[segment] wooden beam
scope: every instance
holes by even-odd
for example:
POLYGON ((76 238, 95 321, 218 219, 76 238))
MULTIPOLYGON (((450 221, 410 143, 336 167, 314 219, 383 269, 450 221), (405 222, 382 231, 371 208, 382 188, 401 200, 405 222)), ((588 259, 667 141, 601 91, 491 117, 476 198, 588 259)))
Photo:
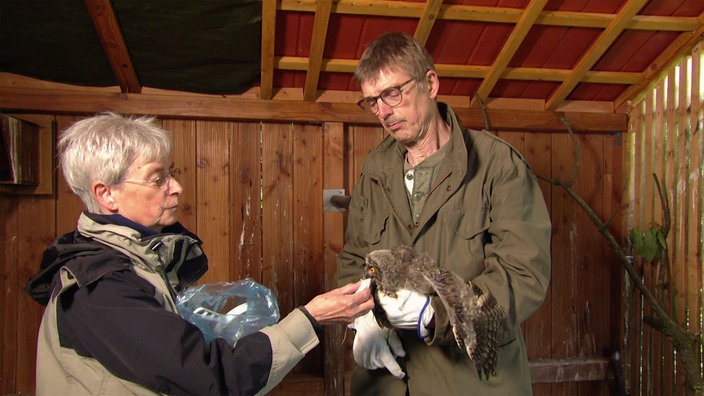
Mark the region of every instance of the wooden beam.
MULTIPOLYGON (((0 108, 18 111, 48 113, 90 114, 105 111, 111 111, 127 114, 142 114, 194 119, 259 120, 290 122, 341 122, 351 124, 378 125, 377 119, 360 111, 354 103, 329 103, 300 101, 260 100, 214 95, 200 95, 168 93, 152 93, 132 94, 112 93, 101 90, 64 90, 24 89, 0 84, 0 108)), ((544 132, 566 131, 560 116, 565 117, 575 131, 598 133, 616 133, 627 131, 627 115, 603 113, 568 113, 507 109, 489 109, 487 113, 495 130, 510 130, 544 132)), ((484 128, 484 115, 480 109, 454 108, 464 126, 472 128, 484 128)))
POLYGON ((110 0, 84 0, 96 28, 96 30, 119 85, 123 93, 140 93, 142 88, 134 68, 118 22, 111 4, 110 0))
MULTIPOLYGON (((565 69, 517 68, 506 67, 502 78, 513 80, 563 81, 568 78, 570 71, 565 69)), ((613 84, 633 84, 641 81, 644 76, 640 73, 634 72, 588 71, 582 78, 582 82, 613 84)), ((444 77, 473 78, 482 79, 490 70, 490 66, 435 64, 439 76, 444 77)), ((344 59, 323 59, 321 63, 321 71, 326 72, 353 73, 359 60, 344 59)), ((275 68, 281 70, 292 70, 303 71, 307 70, 308 59, 303 57, 282 56, 275 58, 275 68)))
POLYGON ((600 358, 583 358, 585 359, 573 358, 575 359, 544 360, 530 361, 531 375, 532 383, 556 383, 569 382, 588 381, 605 380, 609 363, 608 359, 600 358))
MULTIPOLYGON (((697 43, 701 41, 704 34, 704 23, 702 23, 697 29, 691 32, 681 33, 645 70, 641 81, 634 83, 623 92, 614 102, 617 109, 628 105, 627 101, 636 103, 640 101, 641 96, 650 91, 649 86, 659 79, 659 77, 673 65, 677 63, 682 56, 688 53, 697 43)), ((703 22, 704 20, 704 12, 698 16, 703 22)))
POLYGON ((321 67, 327 34, 328 26, 331 10, 332 0, 318 0, 316 3, 316 9, 313 29, 305 83, 304 90, 304 100, 309 101, 314 101, 317 96, 317 90, 321 69, 321 67))
POLYGON ((271 99, 273 95, 274 53, 275 55, 275 30, 276 8, 277 0, 262 0, 262 6, 261 65, 261 79, 260 84, 261 88, 260 93, 262 99, 271 99))
MULTIPOLYGON (((323 164, 323 190, 340 189, 345 186, 345 125, 341 123, 324 123, 323 128, 323 164)), ((339 358, 345 354, 344 336, 346 331, 346 325, 326 326, 324 333, 324 360, 325 395, 344 395, 344 381, 345 359, 339 358)), ((336 288, 337 258, 344 245, 345 221, 346 215, 342 212, 326 211, 323 216, 324 238, 325 290, 332 290, 336 288)))
MULTIPOLYGON (((376 0, 337 0, 333 6, 332 13, 407 18, 420 18, 424 11, 425 6, 423 2, 376 0)), ((439 19, 496 23, 517 23, 524 10, 515 8, 473 6, 449 4, 440 7, 437 18, 439 19)), ((543 25, 573 27, 602 28, 607 28, 617 16, 613 14, 554 11, 547 10, 541 13, 536 21, 537 25, 543 25)), ((696 17, 677 17, 636 15, 627 23, 626 29, 644 30, 691 31, 696 29, 702 22, 696 17)), ((315 12, 316 0, 280 0, 279 9, 283 11, 315 12)))
POLYGON ((437 15, 441 6, 442 6, 443 2, 442 0, 427 0, 423 9, 423 11, 414 34, 414 38, 424 46, 428 38, 434 24, 437 19, 437 15))
POLYGON ((578 63, 572 70, 567 80, 562 83, 549 99, 547 103, 547 110, 554 110, 561 104, 579 83, 588 70, 592 67, 607 50, 623 31, 630 20, 647 4, 648 0, 631 0, 622 6, 616 17, 602 33, 591 47, 587 50, 578 63))
MULTIPOLYGON (((502 47, 501 50, 481 84, 476 93, 477 97, 483 102, 487 100, 492 90, 504 72, 508 64, 532 27, 548 0, 532 0, 525 9, 506 42, 502 47)), ((473 98, 471 102, 471 107, 478 107, 478 98, 473 98)))

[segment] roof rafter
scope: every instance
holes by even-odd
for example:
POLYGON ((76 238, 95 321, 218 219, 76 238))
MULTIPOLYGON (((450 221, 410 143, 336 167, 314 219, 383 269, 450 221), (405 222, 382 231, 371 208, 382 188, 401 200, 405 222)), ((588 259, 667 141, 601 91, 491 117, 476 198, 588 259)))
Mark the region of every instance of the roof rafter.
POLYGON ((308 61, 308 65, 304 89, 304 100, 309 101, 313 101, 317 96, 317 88, 320 75, 324 50, 332 4, 332 0, 318 0, 316 3, 316 8, 314 24, 308 61))
POLYGON ((471 106, 474 107, 478 105, 479 100, 484 101, 488 100, 489 95, 521 44, 539 16, 542 10, 546 4, 548 0, 531 0, 513 30, 506 43, 502 46, 501 50, 481 84, 476 93, 476 97, 471 100, 471 106))
POLYGON ((419 41, 423 45, 425 45, 434 24, 437 19, 438 12, 443 3, 443 0, 427 0, 415 32, 414 35, 415 39, 419 41))
MULTIPOLYGON (((421 18, 425 8, 425 3, 419 2, 376 0, 338 0, 333 5, 331 13, 375 16, 421 18)), ((523 13, 522 9, 499 7, 491 7, 456 5, 442 5, 438 11, 437 19, 501 23, 517 23, 523 13)), ((617 17, 613 14, 554 11, 542 11, 536 21, 536 25, 546 25, 572 27, 605 28, 617 17)), ((701 23, 700 19, 695 17, 673 17, 636 15, 628 23, 625 29, 645 30, 688 31, 695 30, 701 23)), ((278 8, 283 11, 315 12, 316 0, 280 0, 278 8)))
MULTIPOLYGON (((501 78, 515 80, 536 80, 562 82, 568 77, 570 71, 565 69, 517 68, 507 67, 501 78)), ((582 81, 593 83, 618 84, 632 84, 642 81, 643 73, 633 72, 589 71, 583 77, 582 81)), ((435 64, 438 75, 444 77, 475 78, 479 79, 484 78, 490 71, 490 66, 443 64, 435 64)), ((321 72, 354 73, 358 61, 347 59, 323 59, 321 65, 321 72)), ((302 57, 280 56, 275 58, 274 63, 276 69, 287 70, 306 71, 309 59, 302 57)))
POLYGON ((555 110, 567 97, 582 79, 582 78, 606 51, 613 42, 623 31, 630 20, 644 7, 648 0, 630 0, 621 8, 616 17, 605 30, 601 33, 597 39, 581 58, 577 65, 573 68, 568 77, 553 94, 548 100, 546 104, 546 110, 555 110))
POLYGON ((136 73, 118 22, 111 4, 109 0, 84 0, 95 27, 114 74, 123 93, 140 93, 142 88, 136 73))
POLYGON ((274 72, 275 32, 276 6, 278 0, 262 0, 262 17, 261 68, 260 95, 261 99, 271 99, 273 95, 273 76, 274 72))

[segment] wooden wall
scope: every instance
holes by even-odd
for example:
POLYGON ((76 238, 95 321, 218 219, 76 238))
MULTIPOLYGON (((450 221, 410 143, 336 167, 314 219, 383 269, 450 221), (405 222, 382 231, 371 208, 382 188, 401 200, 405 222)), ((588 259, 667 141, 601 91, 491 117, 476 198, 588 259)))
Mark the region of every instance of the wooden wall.
MULTIPOLYGON (((635 262, 639 276, 660 301, 664 309, 679 325, 688 330, 701 342, 703 302, 704 206, 704 132, 703 128, 704 116, 704 78, 703 74, 704 54, 704 42, 700 42, 689 56, 685 57, 650 90, 643 93, 632 112, 628 140, 630 170, 627 196, 632 208, 628 217, 628 230, 646 231, 652 224, 665 225, 666 216, 653 179, 654 174, 663 185, 670 212, 670 230, 667 236, 668 253, 662 261, 646 262, 637 256, 635 262)), ((630 347, 630 388, 634 394, 659 394, 680 395, 691 394, 684 387, 684 375, 680 358, 674 351, 671 343, 662 334, 644 323, 643 316, 653 316, 652 306, 646 302, 631 283, 626 291, 628 304, 626 344, 630 347)), ((701 375, 701 345, 697 347, 701 375)))
MULTIPOLYGON (((238 279, 249 276, 271 288, 277 295, 283 315, 334 285, 335 257, 343 245, 344 212, 324 212, 322 202, 323 188, 352 190, 365 156, 383 137, 383 131, 377 126, 355 126, 335 122, 313 123, 281 123, 176 119, 162 118, 162 125, 172 133, 175 143, 174 165, 181 170, 180 181, 184 187, 180 220, 203 239, 211 268, 202 282, 238 279)), ((563 364, 566 370, 540 376, 534 387, 535 395, 582 395, 609 394, 605 380, 566 382, 579 373, 566 366, 572 363, 584 363, 619 347, 621 269, 601 237, 580 208, 560 188, 541 181, 541 186, 553 220, 552 255, 552 280, 546 302, 523 326, 531 361, 563 364)), ((56 235, 72 230, 82 207, 58 174, 53 196, 18 196, 0 193, 0 238, 3 248, 0 257, 0 286, 3 293, 0 303, 0 394, 34 392, 35 340, 42 309, 22 292, 25 281, 36 272, 42 251, 56 235)), ((579 133, 582 160, 576 183, 579 192, 602 217, 609 217, 621 201, 622 181, 622 134, 605 132, 579 133)), ((325 343, 306 358, 279 389, 279 394, 340 394, 341 384, 323 384, 323 377, 348 372, 353 362, 350 355, 351 333, 344 337, 345 327, 327 327, 325 343)), ((570 176, 574 156, 571 141, 565 132, 537 132, 528 130, 497 133, 524 154, 536 173, 554 178, 570 176)), ((56 115, 57 131, 66 128, 76 118, 66 115, 56 115)), ((614 231, 620 236, 619 220, 614 222, 614 231)))

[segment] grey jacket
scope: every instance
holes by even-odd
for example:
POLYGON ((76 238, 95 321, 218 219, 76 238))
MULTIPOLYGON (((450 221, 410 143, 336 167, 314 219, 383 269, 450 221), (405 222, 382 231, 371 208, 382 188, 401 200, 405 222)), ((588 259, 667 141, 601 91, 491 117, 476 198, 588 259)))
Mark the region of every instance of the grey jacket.
POLYGON ((407 354, 405 361, 407 380, 400 381, 388 374, 357 369, 353 377, 352 389, 354 394, 405 395, 407 387, 411 395, 531 394, 530 370, 520 324, 542 304, 548 287, 550 272, 550 220, 542 194, 535 177, 520 154, 507 143, 487 132, 462 129, 459 120, 449 106, 439 103, 439 108, 452 132, 449 148, 418 220, 413 221, 403 180, 405 149, 391 137, 387 137, 367 158, 350 203, 345 246, 338 258, 338 284, 344 284, 361 278, 364 257, 372 250, 393 247, 403 244, 415 246, 418 251, 428 253, 441 267, 454 272, 493 296, 506 314, 499 344, 497 376, 480 381, 472 361, 455 343, 446 313, 437 297, 431 299, 435 314, 434 335, 424 340, 419 340, 413 331, 399 331, 407 354))

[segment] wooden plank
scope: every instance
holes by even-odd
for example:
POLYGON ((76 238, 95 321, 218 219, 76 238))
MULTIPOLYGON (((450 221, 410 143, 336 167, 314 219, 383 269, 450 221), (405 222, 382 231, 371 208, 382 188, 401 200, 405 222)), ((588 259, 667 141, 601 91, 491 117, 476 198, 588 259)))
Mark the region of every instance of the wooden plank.
MULTIPOLYGON (((505 79, 530 81, 534 80, 562 82, 569 76, 570 69, 537 68, 531 67, 506 67, 501 77, 505 79)), ((634 84, 642 81, 642 74, 637 72, 603 71, 587 71, 580 82, 612 84, 634 84)), ((490 72, 492 66, 450 64, 439 63, 435 65, 437 73, 441 77, 476 78, 482 78, 490 72)), ((354 73, 359 60, 345 59, 334 59, 326 58, 322 60, 321 71, 325 72, 354 73)), ((279 70, 307 71, 308 57, 284 56, 274 57, 275 68, 279 70)))
MULTIPOLYGON (((181 185, 183 190, 179 199, 179 221, 184 227, 197 234, 197 215, 196 211, 198 190, 196 182, 196 122, 192 120, 164 119, 161 123, 163 128, 169 132, 173 142, 173 151, 172 156, 173 168, 173 172, 178 174, 177 180, 181 185)), ((209 255, 208 250, 205 255, 209 255)))
POLYGON ((261 123, 236 123, 231 146, 231 155, 232 173, 230 185, 230 191, 232 210, 232 234, 233 266, 231 273, 236 278, 250 277, 263 284, 262 250, 262 235, 261 182, 262 170, 261 123))
MULTIPOLYGON (((604 355, 603 350, 612 344, 608 341, 607 326, 602 325, 618 319, 618 317, 609 318, 603 300, 610 301, 612 291, 607 288, 610 262, 604 255, 605 241, 584 211, 580 207, 574 221, 572 245, 570 249, 575 255, 572 265, 576 274, 591 274, 590 278, 579 283, 572 303, 577 317, 577 332, 578 356, 594 357, 604 355)), ((610 137, 603 135, 579 135, 581 160, 580 167, 574 186, 576 192, 581 195, 600 219, 607 219, 610 214, 604 213, 604 165, 605 147, 604 140, 610 137)), ((579 394, 592 395, 608 395, 609 391, 606 382, 580 382, 578 386, 579 394)))
POLYGON ((277 0, 262 0, 262 26, 261 72, 260 87, 261 85, 260 95, 261 99, 267 100, 272 98, 273 94, 274 55, 275 51, 275 46, 276 8, 277 0))
POLYGON ((55 215, 54 198, 50 196, 37 196, 19 200, 17 208, 19 223, 18 221, 17 270, 17 275, 15 287, 17 291, 16 299, 12 303, 16 304, 17 316, 11 323, 15 325, 17 329, 16 359, 13 368, 16 372, 16 393, 34 392, 35 382, 36 350, 37 336, 44 308, 22 291, 27 280, 38 273, 44 249, 52 242, 55 236, 55 215))
MULTIPOLYGON (((656 137, 653 132, 655 127, 655 112, 654 108, 655 96, 653 92, 645 102, 645 119, 644 130, 643 162, 639 165, 643 171, 639 181, 642 185, 641 189, 643 193, 640 198, 643 202, 637 227, 642 231, 646 230, 653 220, 654 194, 652 175, 656 161, 655 151, 656 137)), ((633 368, 639 371, 633 372, 632 380, 637 375, 640 380, 640 392, 648 392, 647 387, 652 378, 652 359, 652 329, 641 321, 642 330, 640 342, 641 353, 639 351, 640 362, 633 368), (642 369, 643 373, 638 372, 642 369)), ((651 266, 644 263, 643 259, 639 257, 643 279, 646 284, 652 280, 651 266)), ((638 297, 641 301, 640 315, 650 314, 649 308, 638 292, 638 297)))
POLYGON ((424 6, 414 33, 414 38, 425 47, 426 42, 435 23, 436 22, 438 13, 443 3, 443 0, 427 0, 424 6))
POLYGON ((361 173, 363 162, 371 151, 382 141, 385 136, 383 128, 379 126, 373 127, 358 127, 348 126, 349 142, 346 154, 349 166, 347 177, 348 185, 345 189, 351 193, 361 173))
POLYGON ((262 226, 264 238, 262 243, 263 253, 263 283, 272 290, 277 297, 282 317, 288 314, 295 306, 293 286, 293 239, 292 198, 293 178, 291 125, 286 124, 262 124, 262 226))
MULTIPOLYGON (((345 132, 344 125, 340 123, 324 123, 323 128, 323 189, 340 189, 345 187, 345 176, 344 167, 345 161, 344 152, 345 132)), ((344 334, 347 328, 343 325, 326 326, 324 333, 324 389, 326 395, 335 396, 344 396, 344 356, 345 351, 343 341, 344 334)), ((344 226, 345 214, 341 212, 323 212, 324 228, 325 290, 332 290, 336 287, 337 257, 344 245, 344 226)), ((348 196, 349 191, 345 191, 348 196)))
MULTIPOLYGON (((563 287, 552 289, 551 336, 551 355, 553 359, 565 359, 577 356, 579 351, 578 345, 579 339, 577 324, 579 319, 573 305, 577 292, 576 288, 563 287)), ((551 203, 552 225, 552 246, 573 246, 572 234, 575 226, 575 217, 579 210, 573 200, 561 189, 552 189, 551 203)), ((552 258, 551 285, 570 285, 581 284, 580 280, 581 274, 572 264, 580 260, 571 249, 553 249, 552 258)), ((553 178, 565 179, 569 177, 574 163, 574 145, 567 134, 551 135, 551 147, 560 147, 564 149, 550 151, 552 168, 560 171, 552 173, 553 178)), ((576 384, 555 384, 552 389, 553 394, 577 394, 576 384)))
MULTIPOLYGON (((607 339, 603 342, 607 349, 603 350, 602 355, 612 355, 618 351, 620 361, 621 375, 617 376, 613 374, 615 385, 619 386, 621 392, 625 392, 625 385, 623 377, 623 357, 626 352, 621 343, 627 339, 625 324, 626 320, 623 292, 625 288, 624 283, 625 272, 623 264, 616 256, 612 248, 603 239, 601 244, 607 275, 604 280, 603 289, 608 291, 609 299, 601 299, 607 315, 604 319, 607 324, 604 329, 607 339)), ((609 231, 623 247, 625 225, 624 220, 628 212, 623 203, 628 183, 625 176, 630 173, 624 170, 633 162, 627 162, 624 158, 626 147, 626 134, 618 134, 611 137, 605 137, 604 173, 604 219, 610 219, 609 231)))
MULTIPOLYGON (((128 114, 147 114, 163 117, 229 120, 256 120, 318 122, 340 122, 363 125, 378 125, 377 119, 360 111, 354 103, 331 103, 290 101, 256 100, 211 95, 167 94, 120 94, 87 90, 82 92, 70 91, 21 89, 10 86, 0 85, 0 108, 41 112, 78 113, 93 113, 107 110, 128 114)), ((565 131, 560 116, 566 117, 576 132, 612 133, 627 130, 627 114, 587 113, 571 113, 559 114, 554 112, 504 109, 488 109, 487 113, 495 130, 528 130, 538 132, 565 131)), ((480 109, 456 108, 456 112, 466 127, 482 129, 484 125, 484 115, 480 109)))
MULTIPOLYGON (((696 333, 700 333, 704 328, 702 317, 704 309, 702 302, 704 295, 701 290, 704 286, 704 268, 702 260, 704 249, 703 239, 704 213, 703 201, 704 197, 704 183, 701 178, 704 171, 704 133, 699 122, 704 114, 702 106, 702 94, 697 92, 696 88, 701 86, 704 43, 700 42, 692 51, 691 62, 691 78, 689 88, 691 100, 686 123, 689 127, 690 161, 690 172, 688 176, 690 183, 689 191, 690 201, 687 207, 687 218, 689 222, 686 231, 688 235, 686 255, 688 264, 692 267, 693 284, 692 289, 698 291, 691 297, 698 299, 691 304, 696 307, 695 314, 697 320, 693 321, 691 330, 696 333)), ((698 351, 699 361, 703 360, 702 351, 698 351)))
POLYGON ((312 35, 305 81, 303 97, 305 101, 314 101, 317 96, 317 92, 318 82, 320 77, 321 67, 327 34, 328 26, 332 4, 332 0, 318 0, 316 3, 316 8, 312 35))
POLYGON ((226 122, 206 121, 198 121, 196 125, 197 130, 196 139, 196 152, 197 220, 197 233, 203 240, 203 247, 209 259, 209 270, 199 281, 203 283, 232 280, 229 270, 230 254, 230 214, 229 193, 230 165, 229 161, 230 139, 232 132, 232 125, 226 122))
MULTIPOLYGON (((606 377, 609 362, 605 359, 592 358, 594 359, 562 359, 552 360, 546 359, 531 362, 531 375, 533 383, 558 383, 590 381, 603 381, 606 377)), ((573 395, 578 393, 569 393, 573 395)))
MULTIPOLYGON (((530 361, 552 358, 551 349, 552 297, 554 287, 560 287, 551 282, 544 302, 526 321, 523 325, 524 333, 528 355, 530 361)), ((549 134, 534 134, 522 133, 524 149, 521 151, 534 172, 550 179, 552 173, 550 159, 551 139, 549 134)), ((534 381, 533 390, 534 395, 550 395, 552 391, 552 385, 548 383, 538 383, 534 381)), ((551 192, 553 187, 545 181, 539 181, 548 210, 551 210, 551 192)), ((509 140, 516 148, 521 147, 515 140, 509 140)))
MULTIPOLYGON (((293 286, 295 306, 303 305, 325 290, 324 232, 322 199, 323 191, 323 168, 324 164, 322 127, 318 125, 305 124, 293 126, 292 131, 293 200, 292 205, 293 245, 293 286)), ((316 348, 307 355, 300 364, 302 371, 308 373, 323 373, 323 348, 316 348)))
MULTIPOLYGON (((77 221, 80 215, 86 208, 84 204, 78 196, 72 192, 66 181, 60 168, 56 170, 56 194, 55 198, 56 214, 56 225, 55 232, 57 236, 70 232, 76 229, 77 221)), ((65 130, 80 119, 79 117, 60 115, 56 117, 57 127, 59 134, 65 130)))
POLYGON ((123 93, 137 93, 141 92, 141 85, 138 78, 130 57, 119 23, 109 0, 84 0, 96 29, 104 50, 123 93))
MULTIPOLYGON (((678 102, 682 99, 681 90, 688 86, 679 86, 680 82, 686 84, 687 69, 685 64, 685 68, 681 68, 680 80, 676 75, 675 69, 672 69, 668 77, 667 89, 665 94, 666 106, 665 124, 666 131, 664 137, 667 141, 665 171, 667 180, 666 195, 669 202, 671 213, 671 229, 668 238, 668 245, 670 252, 670 268, 666 274, 665 281, 671 284, 679 273, 689 275, 691 270, 685 260, 686 233, 682 226, 687 223, 683 211, 687 204, 688 178, 687 160, 688 154, 686 130, 685 124, 680 122, 680 112, 684 110, 678 102), (674 192, 681 191, 684 185, 684 194, 674 192)), ((660 387, 662 394, 675 394, 676 383, 684 379, 682 367, 675 368, 675 355, 672 344, 666 337, 662 336, 663 341, 661 386, 660 387)), ((664 301, 672 301, 682 295, 686 298, 693 292, 687 289, 687 284, 683 283, 684 287, 676 289, 685 293, 674 292, 673 287, 664 289, 664 301)), ((680 306, 689 312, 688 301, 676 307, 666 307, 672 317, 683 318, 687 317, 679 314, 680 306)))
MULTIPOLYGON (((333 12, 343 14, 419 18, 423 9, 423 2, 366 0, 338 0, 333 12)), ((449 4, 442 6, 437 18, 441 19, 465 21, 472 21, 513 24, 517 22, 521 16, 523 10, 519 8, 477 6, 457 4, 449 4)), ((606 28, 617 16, 613 14, 547 10, 542 12, 537 22, 542 25, 599 28, 606 28)), ((687 31, 695 30, 700 23, 697 17, 656 16, 643 15, 635 15, 627 25, 627 29, 687 31)), ((279 10, 288 11, 314 12, 315 0, 281 0, 279 10)))
POLYGON ((3 248, 0 254, 0 288, 2 298, 0 300, 0 344, 2 348, 0 352, 0 394, 9 394, 17 392, 17 373, 16 360, 19 353, 18 344, 18 338, 19 330, 17 325, 19 293, 20 294, 18 275, 19 268, 18 264, 19 258, 18 247, 20 239, 19 226, 18 197, 0 194, 0 211, 3 215, 0 225, 0 238, 3 242, 3 248))

